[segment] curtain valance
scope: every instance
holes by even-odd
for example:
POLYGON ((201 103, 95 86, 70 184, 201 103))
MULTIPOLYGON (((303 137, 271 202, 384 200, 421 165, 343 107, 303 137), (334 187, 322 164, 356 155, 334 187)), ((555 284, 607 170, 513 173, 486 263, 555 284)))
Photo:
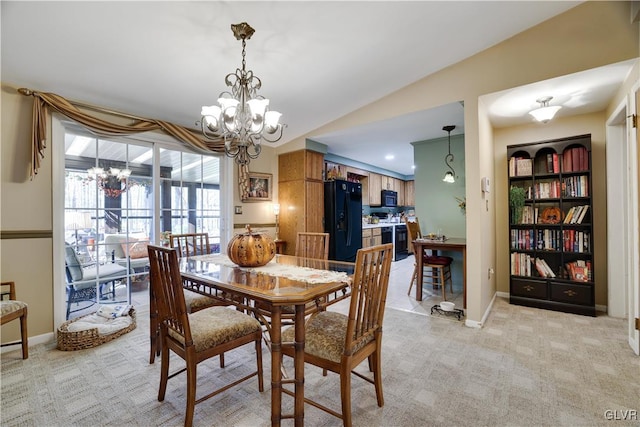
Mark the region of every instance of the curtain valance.
POLYGON ((214 141, 202 139, 185 127, 159 120, 147 119, 138 119, 131 125, 121 125, 97 118, 80 110, 69 101, 58 95, 51 93, 42 93, 22 88, 17 91, 26 96, 34 96, 33 113, 32 142, 32 156, 31 179, 37 174, 46 146, 46 137, 47 133, 46 126, 49 107, 84 126, 96 134, 103 136, 114 136, 129 135, 148 131, 161 130, 182 142, 200 151, 224 153, 224 140, 214 141))

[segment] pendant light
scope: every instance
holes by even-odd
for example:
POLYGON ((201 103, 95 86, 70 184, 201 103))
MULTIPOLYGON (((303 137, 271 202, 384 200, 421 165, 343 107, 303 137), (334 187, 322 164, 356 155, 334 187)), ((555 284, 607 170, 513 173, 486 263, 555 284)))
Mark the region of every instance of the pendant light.
POLYGON ((446 172, 443 181, 449 183, 455 183, 455 171, 451 165, 451 163, 454 159, 454 155, 451 153, 450 140, 450 134, 452 130, 457 126, 454 125, 443 126, 444 131, 448 132, 448 154, 445 158, 445 162, 447 166, 450 170, 446 172))

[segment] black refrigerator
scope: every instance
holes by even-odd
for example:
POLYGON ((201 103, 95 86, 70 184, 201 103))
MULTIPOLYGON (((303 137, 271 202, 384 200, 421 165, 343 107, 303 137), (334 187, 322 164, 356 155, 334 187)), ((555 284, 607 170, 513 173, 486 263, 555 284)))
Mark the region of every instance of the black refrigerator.
POLYGON ((361 248, 362 242, 362 184, 340 180, 324 182, 325 232, 330 233, 329 246, 329 259, 334 260, 355 262, 357 251, 361 248))

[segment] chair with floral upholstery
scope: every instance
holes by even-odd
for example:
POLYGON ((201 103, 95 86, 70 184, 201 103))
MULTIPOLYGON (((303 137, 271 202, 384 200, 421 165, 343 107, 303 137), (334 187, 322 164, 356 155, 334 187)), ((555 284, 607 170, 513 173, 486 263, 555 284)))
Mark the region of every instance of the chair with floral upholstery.
MULTIPOLYGON (((388 243, 359 250, 356 257, 355 271, 351 288, 350 306, 348 315, 332 311, 319 311, 312 315, 305 324, 305 362, 340 375, 340 383, 342 410, 342 415, 316 401, 312 405, 342 419, 345 426, 351 426, 351 377, 352 373, 375 386, 378 407, 384 406, 381 369, 382 329, 391 262, 393 258, 393 245, 388 243), (353 370, 366 358, 369 363, 369 368, 373 373, 373 379, 353 370)), ((295 326, 284 330, 282 337, 283 342, 282 353, 293 358, 295 350, 292 344, 295 337, 295 326)), ((293 395, 292 391, 283 388, 284 393, 293 395)))
POLYGON ((28 359, 28 345, 27 322, 27 304, 16 299, 15 282, 2 282, 0 285, 2 288, 9 287, 8 293, 2 293, 2 299, 0 302, 0 325, 2 325, 16 319, 20 319, 20 327, 21 337, 20 341, 7 343, 3 343, 2 346, 21 344, 22 348, 22 359, 28 359), (8 299, 3 298, 8 294, 8 299))
MULTIPOLYGON (((162 352, 158 401, 164 400, 167 383, 169 379, 186 370, 186 410, 184 426, 192 426, 195 405, 257 375, 259 391, 263 392, 262 341, 262 330, 259 322, 251 316, 229 307, 210 307, 190 314, 187 309, 176 249, 148 245, 151 288, 156 298, 156 304, 162 352), (256 369, 231 383, 196 399, 197 364, 228 351, 252 343, 254 344, 256 356, 256 369), (171 351, 184 360, 186 367, 175 373, 169 375, 170 352, 171 351)), ((246 372, 245 366, 238 366, 242 372, 246 372)))

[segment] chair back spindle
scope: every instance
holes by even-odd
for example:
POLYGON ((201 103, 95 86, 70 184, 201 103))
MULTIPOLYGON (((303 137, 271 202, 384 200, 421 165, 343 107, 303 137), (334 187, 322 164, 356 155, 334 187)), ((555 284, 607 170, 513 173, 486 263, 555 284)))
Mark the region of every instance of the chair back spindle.
POLYGON ((320 259, 327 260, 329 251, 329 233, 298 232, 296 243, 295 256, 307 258, 320 259))

